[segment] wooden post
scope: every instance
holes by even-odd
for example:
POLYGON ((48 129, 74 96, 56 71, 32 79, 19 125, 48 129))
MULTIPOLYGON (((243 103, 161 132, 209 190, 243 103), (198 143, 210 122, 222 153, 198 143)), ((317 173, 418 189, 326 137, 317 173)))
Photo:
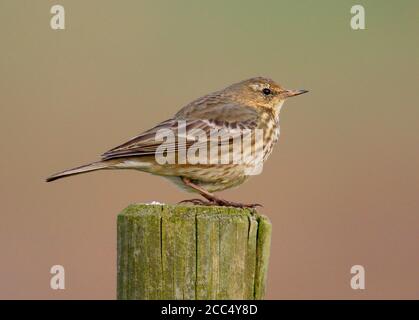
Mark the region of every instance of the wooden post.
POLYGON ((267 218, 258 214, 255 210, 220 207, 138 204, 127 207, 118 217, 117 226, 117 299, 260 299, 264 297, 270 248, 271 224, 267 218))

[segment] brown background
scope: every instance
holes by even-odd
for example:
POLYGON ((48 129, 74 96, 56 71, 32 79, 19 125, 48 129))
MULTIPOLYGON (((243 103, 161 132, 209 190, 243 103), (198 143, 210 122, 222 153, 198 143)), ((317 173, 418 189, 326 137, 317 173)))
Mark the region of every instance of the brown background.
POLYGON ((115 299, 116 214, 130 203, 157 200, 172 204, 188 196, 163 179, 134 171, 100 172, 48 184, 43 179, 51 173, 97 159, 99 154, 170 116, 190 100, 239 80, 260 75, 271 77, 289 88, 307 88, 310 93, 287 102, 281 114, 281 140, 261 174, 239 188, 221 194, 228 199, 264 203, 262 212, 270 217, 274 227, 267 297, 273 299, 310 298, 419 298, 419 221, 418 48, 417 38, 419 10, 418 1, 357 1, 365 6, 367 30, 353 32, 349 26, 351 1, 58 1, 66 8, 66 31, 52 31, 49 26, 51 1, 1 0, 0 5, 0 141, 2 153, 0 160, 1 179, 0 254, 0 298, 115 299), (66 290, 54 291, 49 288, 49 268, 60 263, 66 268, 66 290), (366 291, 350 289, 350 267, 361 263, 366 269, 366 291))

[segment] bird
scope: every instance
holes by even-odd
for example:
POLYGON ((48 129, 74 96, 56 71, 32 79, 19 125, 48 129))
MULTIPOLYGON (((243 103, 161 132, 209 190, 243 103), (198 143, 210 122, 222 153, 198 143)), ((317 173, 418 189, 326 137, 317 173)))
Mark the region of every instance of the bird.
POLYGON ((49 182, 66 177, 99 170, 132 169, 164 177, 188 192, 199 193, 205 200, 198 198, 180 201, 180 203, 189 202, 196 205, 225 206, 244 208, 254 208, 261 205, 256 203, 248 204, 224 200, 213 193, 238 186, 254 175, 250 169, 259 168, 267 160, 279 138, 280 130, 279 122, 281 109, 286 99, 306 93, 304 89, 292 90, 286 89, 268 77, 254 77, 236 83, 192 101, 181 109, 172 117, 147 130, 124 143, 102 154, 100 160, 51 175, 45 180, 49 182), (252 150, 260 156, 252 158, 252 150), (242 161, 231 161, 236 156, 242 161), (204 149, 218 147, 215 151, 204 149), (228 159, 220 162, 217 158, 228 159), (244 143, 245 136, 248 143, 244 143), (255 132, 259 132, 257 138, 255 132))

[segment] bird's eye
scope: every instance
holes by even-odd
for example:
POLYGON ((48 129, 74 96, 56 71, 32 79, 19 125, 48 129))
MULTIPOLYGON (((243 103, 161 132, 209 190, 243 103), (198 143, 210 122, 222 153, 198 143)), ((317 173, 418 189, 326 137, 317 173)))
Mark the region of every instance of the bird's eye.
POLYGON ((264 88, 262 91, 264 95, 268 96, 269 95, 272 93, 270 89, 268 88, 264 88))

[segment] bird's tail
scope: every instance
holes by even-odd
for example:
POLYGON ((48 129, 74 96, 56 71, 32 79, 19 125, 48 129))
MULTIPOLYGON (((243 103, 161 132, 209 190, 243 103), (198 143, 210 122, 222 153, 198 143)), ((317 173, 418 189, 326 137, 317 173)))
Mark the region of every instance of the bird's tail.
POLYGON ((70 176, 88 172, 98 170, 105 169, 109 167, 109 163, 108 163, 104 161, 97 161, 99 162, 94 162, 89 164, 66 170, 52 175, 46 179, 46 182, 54 181, 55 180, 70 176))

